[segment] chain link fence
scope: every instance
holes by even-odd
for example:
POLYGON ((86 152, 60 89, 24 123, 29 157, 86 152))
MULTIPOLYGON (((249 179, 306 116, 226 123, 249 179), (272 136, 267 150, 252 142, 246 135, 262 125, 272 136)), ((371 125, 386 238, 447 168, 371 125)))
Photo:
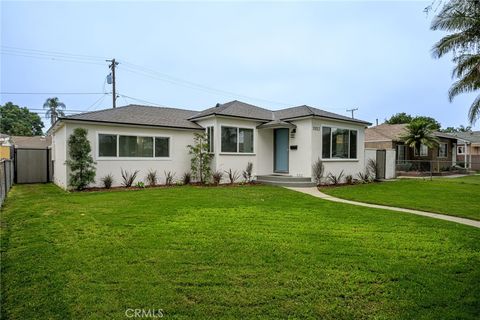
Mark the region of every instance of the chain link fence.
POLYGON ((7 196, 8 192, 10 189, 13 183, 14 179, 14 162, 13 160, 5 159, 1 159, 0 162, 0 208, 3 204, 4 200, 7 196))

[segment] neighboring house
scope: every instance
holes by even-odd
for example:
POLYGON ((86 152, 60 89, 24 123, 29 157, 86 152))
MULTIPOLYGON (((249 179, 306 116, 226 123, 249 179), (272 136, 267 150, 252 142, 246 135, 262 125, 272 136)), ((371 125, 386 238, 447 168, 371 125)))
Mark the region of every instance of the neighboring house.
POLYGON ((232 101, 200 112, 180 109, 134 105, 74 115, 59 119, 49 131, 53 138, 54 182, 65 189, 68 184, 68 169, 65 163, 68 154, 67 147, 67 140, 75 128, 82 127, 87 129, 97 170, 96 185, 100 187, 100 178, 110 173, 115 177, 114 185, 121 185, 120 169, 131 171, 140 170, 139 179, 143 179, 149 169, 155 169, 162 176, 165 170, 175 172, 178 180, 183 173, 190 171, 190 157, 187 146, 193 143, 194 132, 207 132, 213 157, 212 169, 216 171, 235 170, 240 174, 246 167, 248 162, 252 162, 254 174, 261 181, 261 176, 278 175, 290 176, 299 181, 311 181, 313 161, 320 158, 324 161, 325 173, 339 174, 343 169, 345 174, 355 175, 364 170, 364 130, 370 123, 306 106, 301 106, 275 111, 269 110, 238 101, 232 101))
POLYGON ((50 136, 11 136, 11 142, 14 146, 15 148, 26 149, 47 149, 51 147, 52 141, 52 137, 50 136))
POLYGON ((457 161, 460 163, 466 163, 469 168, 476 170, 480 170, 480 131, 475 131, 471 132, 462 132, 454 133, 458 140, 457 147, 457 161))
POLYGON ((430 170, 430 163, 434 172, 448 169, 456 164, 456 148, 457 138, 449 134, 438 132, 433 133, 439 140, 439 146, 431 148, 424 145, 420 146, 419 150, 408 147, 401 141, 400 137, 407 132, 406 129, 407 124, 383 124, 371 127, 365 130, 365 148, 378 150, 382 149, 389 150, 394 150, 396 154, 395 159, 397 165, 406 162, 419 164, 415 167, 425 170, 430 170))
POLYGON ((10 159, 13 155, 12 151, 11 153, 12 146, 11 142, 11 138, 9 135, 5 134, 0 134, 0 159, 10 159))

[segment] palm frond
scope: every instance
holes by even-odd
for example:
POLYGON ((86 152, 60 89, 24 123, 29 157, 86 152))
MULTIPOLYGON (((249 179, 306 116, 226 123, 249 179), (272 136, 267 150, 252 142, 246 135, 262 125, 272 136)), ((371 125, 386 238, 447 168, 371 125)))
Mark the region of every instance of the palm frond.
POLYGON ((480 95, 478 95, 470 107, 468 116, 469 118, 469 120, 472 125, 475 124, 476 120, 480 118, 480 95))
POLYGON ((460 51, 465 50, 469 48, 473 48, 478 45, 478 38, 473 38, 463 32, 458 32, 460 33, 455 33, 444 37, 435 44, 432 49, 432 54, 434 58, 439 58, 451 51, 460 50, 460 51))
POLYGON ((457 65, 452 72, 452 77, 460 78, 462 77, 473 69, 475 68, 480 71, 480 54, 463 54, 459 56, 458 56, 453 59, 453 62, 458 64, 457 65))
POLYGON ((454 83, 449 90, 449 101, 453 101, 454 97, 462 93, 474 91, 480 88, 480 70, 477 68, 473 68, 462 78, 454 83))
POLYGON ((479 17, 475 13, 475 4, 470 4, 466 1, 462 0, 463 1, 452 1, 448 3, 443 7, 441 11, 433 20, 431 26, 431 30, 457 31, 466 30, 473 27, 479 23, 479 17))

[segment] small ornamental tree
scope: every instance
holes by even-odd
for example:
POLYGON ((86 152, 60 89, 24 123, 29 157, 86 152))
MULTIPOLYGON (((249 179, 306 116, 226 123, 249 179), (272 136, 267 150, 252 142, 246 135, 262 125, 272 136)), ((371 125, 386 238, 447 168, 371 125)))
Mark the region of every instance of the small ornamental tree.
POLYGON ((76 128, 68 139, 69 157, 70 159, 65 162, 70 168, 70 174, 69 185, 77 190, 81 190, 87 187, 89 184, 94 182, 95 174, 96 174, 95 163, 91 155, 91 148, 90 143, 87 138, 87 130, 83 128, 76 128))
POLYGON ((194 138, 194 145, 188 145, 189 150, 189 154, 192 155, 191 164, 191 172, 195 179, 203 184, 209 181, 211 174, 211 163, 212 155, 209 151, 208 141, 206 133, 195 133, 194 138))

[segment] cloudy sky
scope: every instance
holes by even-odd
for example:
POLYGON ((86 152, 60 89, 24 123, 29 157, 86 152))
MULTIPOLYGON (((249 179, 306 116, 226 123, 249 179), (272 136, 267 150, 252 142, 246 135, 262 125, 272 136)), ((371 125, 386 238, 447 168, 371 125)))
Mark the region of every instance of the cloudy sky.
POLYGON ((1 2, 1 104, 9 101, 38 111, 47 97, 57 96, 66 104, 70 114, 79 110, 97 110, 111 107, 111 96, 102 93, 111 91, 111 86, 104 82, 109 71, 106 59, 115 58, 120 62, 117 71, 118 106, 131 103, 160 105, 199 110, 235 99, 272 109, 305 104, 346 115, 346 109, 359 108, 354 116, 374 123, 399 112, 436 117, 444 126, 467 125, 467 110, 475 95, 462 95, 450 104, 447 98, 453 65, 448 57, 438 60, 432 58, 430 48, 444 34, 428 29, 432 18, 422 11, 431 2, 359 2, 92 2, 1 2))

